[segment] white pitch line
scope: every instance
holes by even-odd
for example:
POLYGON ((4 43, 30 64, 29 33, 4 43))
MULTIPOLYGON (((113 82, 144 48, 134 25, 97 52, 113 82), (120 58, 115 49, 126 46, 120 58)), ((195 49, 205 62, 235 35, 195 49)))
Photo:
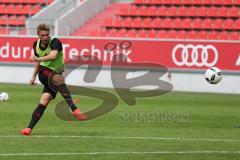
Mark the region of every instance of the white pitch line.
POLYGON ((118 155, 135 154, 240 154, 240 151, 219 151, 215 150, 215 151, 206 150, 204 151, 164 151, 146 152, 109 152, 84 152, 66 153, 68 152, 62 153, 0 153, 0 157, 4 157, 19 156, 73 156, 90 155, 118 155))
POLYGON ((31 136, 13 135, 0 135, 0 138, 91 138, 108 139, 133 139, 142 140, 140 139, 147 140, 170 140, 187 141, 199 141, 216 142, 240 142, 240 140, 228 139, 200 139, 186 138, 182 138, 164 137, 128 137, 110 136, 87 136, 67 135, 35 135, 31 136))

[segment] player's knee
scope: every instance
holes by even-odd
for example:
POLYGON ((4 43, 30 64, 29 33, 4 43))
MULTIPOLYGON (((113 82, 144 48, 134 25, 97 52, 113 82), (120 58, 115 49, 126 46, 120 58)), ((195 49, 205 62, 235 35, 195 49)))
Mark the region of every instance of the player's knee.
POLYGON ((50 100, 46 100, 42 99, 44 100, 40 100, 40 103, 45 106, 47 106, 49 104, 50 100))
POLYGON ((40 103, 44 105, 45 106, 49 105, 47 104, 54 98, 49 94, 44 94, 41 98, 40 103))

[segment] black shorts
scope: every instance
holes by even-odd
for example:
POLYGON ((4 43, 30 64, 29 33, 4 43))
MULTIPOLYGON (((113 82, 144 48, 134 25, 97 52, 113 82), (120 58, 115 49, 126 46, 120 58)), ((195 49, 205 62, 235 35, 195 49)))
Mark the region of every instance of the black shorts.
POLYGON ((40 66, 39 72, 38 75, 39 80, 44 86, 42 93, 48 93, 52 95, 54 100, 55 96, 56 98, 57 93, 56 88, 55 90, 53 86, 50 86, 51 81, 53 76, 57 74, 59 74, 55 72, 50 69, 46 68, 47 67, 40 66))

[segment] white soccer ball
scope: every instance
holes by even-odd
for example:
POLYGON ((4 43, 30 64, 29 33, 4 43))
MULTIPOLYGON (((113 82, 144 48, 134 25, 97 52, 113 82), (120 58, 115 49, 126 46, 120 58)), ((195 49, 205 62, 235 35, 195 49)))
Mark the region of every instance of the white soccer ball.
POLYGON ((222 79, 222 74, 220 69, 216 67, 211 67, 208 69, 207 70, 205 74, 205 78, 207 81, 208 82, 211 84, 215 84, 219 83, 222 79))
POLYGON ((2 92, 0 95, 0 100, 2 101, 6 101, 10 99, 9 94, 5 92, 2 92))

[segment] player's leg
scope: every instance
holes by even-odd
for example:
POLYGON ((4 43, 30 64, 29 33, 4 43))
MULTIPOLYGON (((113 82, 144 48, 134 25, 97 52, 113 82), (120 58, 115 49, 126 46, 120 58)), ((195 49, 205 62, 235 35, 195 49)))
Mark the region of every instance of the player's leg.
POLYGON ((55 89, 60 92, 63 98, 64 98, 71 109, 72 111, 74 116, 79 120, 85 120, 87 117, 83 114, 81 112, 76 106, 73 101, 71 94, 65 83, 64 77, 62 76, 63 75, 57 74, 52 77, 52 82, 54 86, 55 89))
POLYGON ((39 103, 37 107, 34 111, 32 115, 32 118, 30 123, 29 124, 28 128, 29 128, 33 129, 34 127, 40 119, 42 116, 46 108, 49 103, 53 98, 53 96, 49 93, 43 93, 39 103))
POLYGON ((42 116, 48 104, 53 98, 53 96, 49 93, 45 92, 47 93, 43 93, 39 103, 35 110, 33 111, 32 115, 31 120, 27 128, 23 129, 21 132, 21 134, 26 135, 30 135, 32 130, 34 127, 38 122, 42 116))
POLYGON ((78 108, 74 105, 70 92, 65 83, 64 77, 62 75, 58 74, 57 74, 53 76, 52 79, 53 85, 54 85, 56 90, 61 93, 62 97, 65 99, 72 111, 73 111, 78 108))

